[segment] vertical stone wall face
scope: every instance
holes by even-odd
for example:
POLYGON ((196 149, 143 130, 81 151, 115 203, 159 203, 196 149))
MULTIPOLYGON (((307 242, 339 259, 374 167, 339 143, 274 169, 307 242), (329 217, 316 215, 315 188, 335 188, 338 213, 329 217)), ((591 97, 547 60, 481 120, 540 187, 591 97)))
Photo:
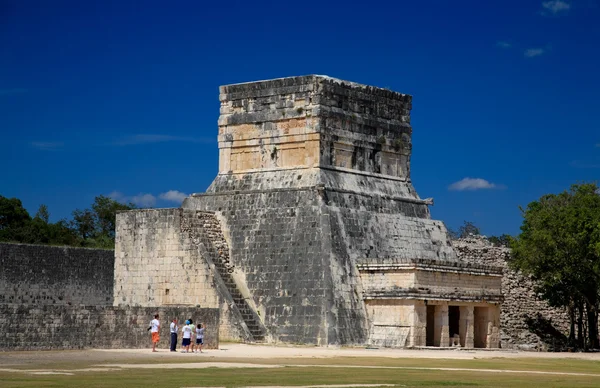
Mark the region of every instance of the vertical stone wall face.
POLYGON ((113 298, 114 252, 110 250, 18 244, 0 243, 0 304, 63 305, 102 305, 111 304, 113 298))
MULTIPOLYGON (((188 305, 218 308, 219 300, 211 269, 188 233, 182 230, 182 225, 189 216, 180 209, 159 209, 155 210, 140 210, 121 213, 117 215, 117 223, 115 255, 114 305, 146 306, 167 305, 188 305)), ((203 224, 198 228, 202 230, 203 224)))
POLYGON ((414 346, 411 340, 418 329, 418 325, 419 321, 418 312, 415 306, 419 302, 412 300, 371 300, 366 302, 367 314, 369 318, 369 340, 372 345, 388 347, 397 347, 414 346))
MULTIPOLYGON (((260 191, 226 195, 213 194, 196 197, 193 204, 195 210, 216 210, 225 221, 224 225, 230 238, 233 268, 241 274, 259 315, 274 341, 327 344, 328 336, 326 331, 327 325, 328 304, 326 296, 331 287, 328 277, 327 257, 322 245, 328 239, 323 239, 323 224, 319 211, 319 202, 316 190, 298 190, 260 191)), ((243 180, 234 181, 227 184, 244 184, 243 180)))
POLYGON ((502 289, 504 300, 499 313, 500 325, 499 337, 502 348, 530 350, 547 350, 560 349, 564 344, 564 336, 568 336, 569 324, 568 316, 565 310, 551 307, 536 294, 534 282, 520 273, 510 269, 507 264, 507 260, 510 256, 510 249, 502 247, 496 247, 480 236, 454 241, 453 244, 461 260, 478 264, 494 265, 503 268, 502 289))
POLYGON ((0 243, 0 334, 0 350, 33 350, 99 348, 141 348, 150 346, 150 335, 146 329, 155 312, 161 314, 161 348, 167 348, 169 339, 168 325, 174 316, 182 320, 191 318, 196 322, 206 322, 208 347, 218 347, 220 327, 220 314, 218 308, 201 308, 194 306, 113 306, 113 283, 115 263, 114 251, 106 250, 64 247, 0 243))
POLYGON ((0 304, 0 351, 99 348, 146 348, 151 347, 150 333, 147 329, 154 314, 159 313, 161 323, 159 348, 168 349, 170 340, 169 325, 172 318, 177 317, 181 323, 186 319, 192 318, 196 322, 204 322, 206 326, 205 344, 209 348, 217 348, 219 341, 219 310, 181 307, 166 308, 146 307, 133 307, 121 308, 109 306, 26 305, 10 304, 0 304))
POLYGON ((181 209, 155 209, 151 210, 137 210, 119 213, 117 219, 115 254, 114 306, 195 306, 205 308, 219 308, 222 312, 221 316, 220 337, 226 340, 235 340, 244 339, 245 335, 239 324, 239 319, 233 315, 231 304, 219 287, 220 279, 215 277, 215 272, 210 263, 229 256, 229 247, 223 236, 219 222, 213 214, 207 214, 181 209))

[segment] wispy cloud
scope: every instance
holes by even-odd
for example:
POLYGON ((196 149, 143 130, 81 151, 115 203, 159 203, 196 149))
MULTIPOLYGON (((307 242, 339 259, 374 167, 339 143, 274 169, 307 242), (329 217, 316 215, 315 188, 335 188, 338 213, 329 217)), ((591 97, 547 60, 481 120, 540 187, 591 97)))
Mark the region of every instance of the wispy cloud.
POLYGON ((112 191, 108 196, 114 200, 119 202, 128 203, 130 202, 138 206, 145 207, 153 207, 156 202, 156 198, 154 195, 147 193, 141 193, 137 195, 131 196, 127 196, 122 193, 118 191, 112 191))
POLYGON ((595 146, 596 148, 600 148, 600 143, 597 143, 595 146))
POLYGON ((591 163, 579 160, 575 160, 569 163, 571 167, 583 169, 600 169, 600 163, 591 163))
POLYGON ((8 96, 13 95, 24 94, 28 92, 28 89, 22 88, 6 88, 4 89, 0 89, 0 96, 8 96))
POLYGON ((498 41, 496 45, 498 47, 506 49, 512 47, 512 44, 510 42, 502 41, 498 41))
POLYGON ((470 178, 468 177, 453 183, 447 188, 451 191, 469 191, 487 189, 491 189, 502 188, 502 186, 490 182, 484 179, 480 178, 470 178))
POLYGON ((543 9, 541 13, 544 15, 555 15, 563 13, 567 11, 571 8, 571 4, 569 2, 560 0, 551 0, 549 1, 543 1, 542 4, 543 9))
POLYGON ((154 134, 139 134, 123 137, 118 139, 112 143, 113 145, 120 146, 136 145, 157 143, 172 142, 202 143, 212 143, 214 139, 188 137, 168 135, 154 134))
POLYGON ((132 196, 128 196, 119 191, 115 191, 111 192, 108 196, 113 199, 120 202, 130 202, 138 206, 143 207, 154 207, 159 199, 164 201, 177 203, 180 204, 188 196, 184 193, 176 190, 169 190, 156 196, 150 193, 140 193, 136 195, 132 196))
POLYGON ((153 207, 156 203, 156 198, 154 195, 147 193, 141 193, 132 197, 131 198, 131 202, 132 202, 137 205, 143 207, 153 207))
POLYGON ((188 195, 182 192, 175 190, 170 190, 166 192, 159 194, 159 198, 166 201, 174 202, 178 203, 182 203, 183 201, 188 195))
POLYGON ((531 58, 539 56, 545 53, 545 49, 541 48, 531 48, 524 51, 524 56, 528 58, 531 58))
POLYGON ((60 149, 64 146, 64 142, 34 142, 30 143, 30 145, 35 148, 42 150, 51 151, 59 150, 60 149))

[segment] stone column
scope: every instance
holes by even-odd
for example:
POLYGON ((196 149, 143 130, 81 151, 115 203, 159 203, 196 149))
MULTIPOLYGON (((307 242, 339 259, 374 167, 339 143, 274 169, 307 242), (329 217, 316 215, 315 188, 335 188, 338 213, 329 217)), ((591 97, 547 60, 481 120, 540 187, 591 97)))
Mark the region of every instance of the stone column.
POLYGON ((426 346, 426 334, 427 312, 427 307, 423 301, 415 301, 413 317, 413 321, 411 331, 411 335, 409 339, 409 346, 413 347, 422 346, 426 346))
POLYGON ((459 334, 460 335, 461 345, 466 348, 474 348, 474 306, 461 306, 460 309, 459 334))
POLYGON ((448 307, 447 303, 440 305, 436 305, 435 314, 435 328, 434 345, 441 347, 448 347, 450 344, 449 332, 448 311, 448 307))
POLYGON ((500 337, 499 333, 500 319, 500 307, 497 305, 490 305, 488 309, 488 332, 486 344, 486 348, 499 348, 500 337))

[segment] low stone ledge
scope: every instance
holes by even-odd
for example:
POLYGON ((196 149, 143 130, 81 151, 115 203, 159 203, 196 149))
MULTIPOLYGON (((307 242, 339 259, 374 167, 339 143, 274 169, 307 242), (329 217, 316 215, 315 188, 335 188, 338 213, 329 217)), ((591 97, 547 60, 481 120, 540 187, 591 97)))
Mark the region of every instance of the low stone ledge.
POLYGON ((395 289, 391 290, 374 290, 363 292, 363 300, 370 300, 403 299, 437 301, 473 302, 476 303, 502 303, 503 299, 502 294, 489 294, 485 293, 471 294, 439 294, 431 293, 426 290, 404 289, 395 289))
MULTIPOLYGON (((439 272, 445 272, 485 276, 502 277, 503 273, 503 268, 488 265, 476 264, 458 261, 442 261, 426 259, 408 259, 398 258, 392 260, 388 263, 363 263, 357 265, 358 270, 362 272, 386 272, 402 270, 407 270, 439 272)), ((378 260, 367 258, 362 261, 378 260)))

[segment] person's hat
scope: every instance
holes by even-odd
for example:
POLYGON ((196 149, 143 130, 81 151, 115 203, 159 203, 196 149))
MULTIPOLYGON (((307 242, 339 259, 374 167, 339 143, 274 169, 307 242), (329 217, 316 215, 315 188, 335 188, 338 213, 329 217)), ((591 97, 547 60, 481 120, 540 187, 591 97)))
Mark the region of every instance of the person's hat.
POLYGON ((190 320, 185 320, 187 321, 184 323, 189 324, 191 323, 190 320))

